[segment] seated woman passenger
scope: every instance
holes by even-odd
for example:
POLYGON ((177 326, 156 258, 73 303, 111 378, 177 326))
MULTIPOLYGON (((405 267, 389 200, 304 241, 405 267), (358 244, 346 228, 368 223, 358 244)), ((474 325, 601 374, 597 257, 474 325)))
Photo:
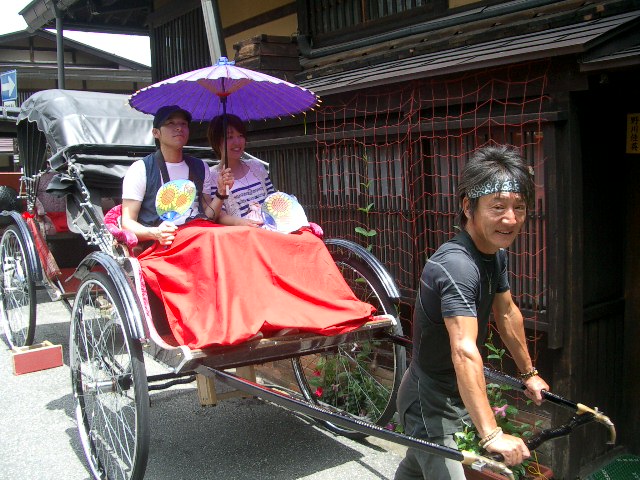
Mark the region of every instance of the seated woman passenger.
MULTIPOLYGON (((197 190, 196 199, 185 219, 201 218, 216 220, 220 214, 223 201, 217 197, 212 198, 210 194, 214 180, 207 165, 201 159, 183 155, 183 148, 189 140, 189 125, 191 121, 191 114, 175 105, 161 107, 154 117, 152 133, 159 148, 155 153, 133 163, 124 176, 122 202, 122 228, 134 233, 140 241, 157 241, 162 245, 168 245, 173 242, 178 225, 184 223, 185 218, 175 222, 161 220, 156 210, 156 194, 162 185, 170 180, 193 179, 197 190)), ((216 176, 215 181, 218 189, 224 189, 233 185, 233 178, 229 168, 216 176)))
MULTIPOLYGON (((247 159, 241 159, 245 149, 246 141, 246 127, 240 118, 231 114, 227 114, 227 166, 230 170, 234 180, 233 187, 228 193, 224 190, 218 188, 218 180, 222 168, 223 162, 211 168, 213 185, 212 196, 223 201, 219 223, 226 225, 251 226, 260 226, 262 222, 251 218, 250 213, 255 206, 261 204, 269 194, 274 193, 275 189, 264 166, 258 161, 247 159)), ((208 130, 208 139, 212 148, 219 158, 223 161, 224 141, 222 116, 217 116, 211 120, 208 130)))

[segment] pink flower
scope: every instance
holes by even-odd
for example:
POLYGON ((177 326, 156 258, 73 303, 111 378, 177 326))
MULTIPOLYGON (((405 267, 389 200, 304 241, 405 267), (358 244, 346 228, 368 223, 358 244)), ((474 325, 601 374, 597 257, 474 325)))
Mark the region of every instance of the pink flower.
POLYGON ((317 397, 322 397, 323 393, 323 391, 322 387, 318 387, 314 393, 317 397))
POLYGON ((506 417, 506 410, 508 406, 508 404, 506 404, 501 407, 492 407, 494 412, 494 415, 497 416, 506 417))

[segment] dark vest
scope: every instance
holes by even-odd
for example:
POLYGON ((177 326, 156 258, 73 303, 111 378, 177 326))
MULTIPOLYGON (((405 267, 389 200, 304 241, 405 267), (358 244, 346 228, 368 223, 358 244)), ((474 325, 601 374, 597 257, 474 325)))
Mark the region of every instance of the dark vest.
MULTIPOLYGON (((138 222, 146 226, 156 226, 160 224, 161 220, 157 213, 155 204, 157 192, 163 184, 169 181, 168 173, 160 149, 155 152, 147 156, 142 159, 145 165, 146 177, 146 188, 140 211, 138 217, 138 222)), ((205 165, 203 161, 197 158, 184 155, 183 158, 189 169, 189 180, 193 181, 196 186, 196 193, 199 203, 201 211, 204 211, 202 197, 203 184, 205 175, 205 165)))

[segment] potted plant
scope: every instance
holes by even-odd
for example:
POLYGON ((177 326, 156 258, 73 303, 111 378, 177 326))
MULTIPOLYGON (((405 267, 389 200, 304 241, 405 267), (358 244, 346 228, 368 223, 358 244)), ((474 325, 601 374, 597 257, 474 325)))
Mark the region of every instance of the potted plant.
MULTIPOLYGON (((502 428, 504 433, 525 439, 532 437, 535 431, 540 428, 541 421, 537 421, 533 424, 523 422, 518 420, 518 409, 504 393, 514 389, 508 386, 490 383, 486 386, 488 399, 496 417, 497 425, 502 428)), ((537 456, 533 451, 532 457, 521 464, 511 468, 516 479, 553 479, 553 473, 550 468, 538 463, 537 456)), ((463 431, 455 434, 458 448, 486 456, 486 452, 479 447, 480 437, 476 429, 472 424, 467 424, 463 431)), ((465 473, 467 480, 504 479, 501 475, 488 471, 478 471, 467 467, 465 473)), ((495 347, 491 332, 485 344, 489 352, 487 359, 497 360, 502 370, 502 360, 505 353, 505 349, 495 347)))

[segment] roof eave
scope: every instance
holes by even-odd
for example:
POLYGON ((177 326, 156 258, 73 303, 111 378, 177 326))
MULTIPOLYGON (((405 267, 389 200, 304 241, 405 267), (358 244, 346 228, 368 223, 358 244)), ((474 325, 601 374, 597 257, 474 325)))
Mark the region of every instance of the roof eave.
MULTIPOLYGON (((22 9, 19 13, 24 19, 27 24, 27 30, 33 32, 48 24, 56 18, 54 0, 32 0, 27 6, 22 9)), ((58 0, 57 5, 60 10, 65 10, 70 6, 78 2, 80 0, 58 0)))
MULTIPOLYGON (((298 84, 320 95, 336 94, 361 89, 386 85, 428 77, 444 75, 548 58, 583 55, 591 46, 600 45, 610 39, 615 31, 634 31, 629 26, 635 26, 640 18, 640 11, 636 10, 604 19, 598 19, 535 33, 522 35, 418 55, 409 55, 405 57, 313 77, 313 72, 309 71, 298 74, 298 84)), ((633 55, 627 55, 626 62, 638 58, 633 55)), ((583 65, 581 69, 589 68, 583 65)))

